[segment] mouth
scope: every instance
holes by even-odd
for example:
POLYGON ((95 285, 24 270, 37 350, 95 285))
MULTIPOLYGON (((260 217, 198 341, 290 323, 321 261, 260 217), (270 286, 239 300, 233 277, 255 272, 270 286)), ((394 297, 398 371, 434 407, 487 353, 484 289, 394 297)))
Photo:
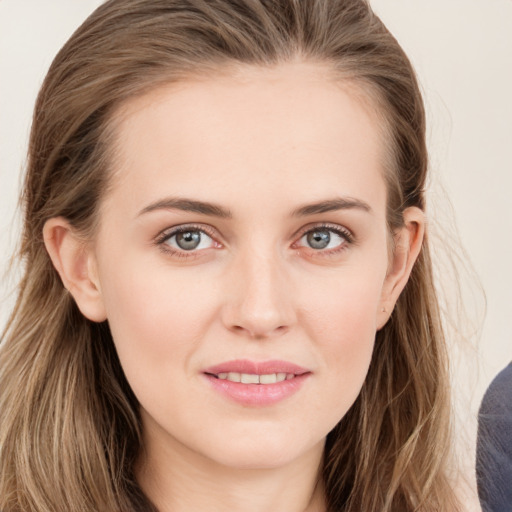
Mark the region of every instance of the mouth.
POLYGON ((223 372, 218 374, 212 374, 206 373, 206 374, 218 379, 233 382, 245 384, 252 384, 267 385, 282 382, 286 380, 291 380, 297 376, 293 373, 283 373, 285 372, 262 374, 254 374, 234 372, 223 372))
POLYGON ((209 368, 203 371, 212 388, 223 396, 244 406, 269 406, 282 401, 298 392, 312 372, 300 366, 284 361, 276 361, 256 362, 245 360, 236 360, 220 364, 209 368))

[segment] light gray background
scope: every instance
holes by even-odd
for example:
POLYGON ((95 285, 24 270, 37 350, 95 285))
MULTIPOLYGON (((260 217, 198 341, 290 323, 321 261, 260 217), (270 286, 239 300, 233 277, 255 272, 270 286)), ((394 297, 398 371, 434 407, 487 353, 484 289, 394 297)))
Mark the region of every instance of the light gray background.
MULTIPOLYGON (((436 243, 440 254, 450 252, 457 258, 461 251, 452 228, 452 215, 443 190, 450 197, 462 242, 485 291, 487 298, 487 314, 479 336, 474 334, 470 341, 479 340, 476 366, 463 364, 455 367, 455 381, 470 383, 474 409, 491 378, 512 359, 512 337, 509 326, 512 318, 512 31, 512 0, 373 0, 372 5, 405 49, 416 67, 424 91, 429 119, 429 142, 433 175, 431 190, 432 200, 429 212, 434 230, 447 232, 436 243)), ((35 96, 53 56, 78 25, 101 2, 97 0, 0 0, 0 272, 4 270, 18 234, 15 216, 18 192, 35 96)), ((481 325, 482 303, 474 278, 463 271, 462 288, 469 313, 459 321, 459 332, 466 336, 481 325)), ((3 280, 0 289, 0 327, 4 324, 13 299, 9 292, 13 286, 12 278, 3 280)), ((453 289, 452 271, 443 267, 439 280, 440 289, 453 289)), ((448 304, 453 313, 455 303, 448 292, 448 304)))

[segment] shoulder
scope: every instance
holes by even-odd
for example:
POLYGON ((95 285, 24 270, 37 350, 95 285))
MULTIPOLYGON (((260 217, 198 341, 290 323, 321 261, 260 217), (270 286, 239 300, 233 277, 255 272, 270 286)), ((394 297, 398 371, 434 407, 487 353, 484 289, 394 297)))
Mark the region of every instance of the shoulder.
POLYGON ((497 375, 491 383, 483 398, 479 413, 479 421, 486 421, 495 417, 508 416, 512 420, 512 363, 511 363, 497 375))
POLYGON ((481 404, 478 416, 478 429, 476 466, 478 489, 484 512, 500 512, 510 511, 510 505, 512 501, 512 362, 498 374, 487 389, 481 404))

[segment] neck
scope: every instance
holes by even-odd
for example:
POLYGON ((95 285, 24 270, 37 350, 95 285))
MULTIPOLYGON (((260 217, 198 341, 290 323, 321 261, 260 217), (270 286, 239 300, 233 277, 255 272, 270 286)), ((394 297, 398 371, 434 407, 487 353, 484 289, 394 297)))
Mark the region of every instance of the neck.
POLYGON ((323 448, 323 442, 295 460, 277 467, 263 468, 238 468, 220 464, 192 451, 177 441, 167 443, 165 447, 146 439, 144 453, 137 466, 137 478, 144 492, 157 508, 159 512, 189 512, 193 510, 208 510, 212 512, 256 512, 278 510, 282 512, 325 512, 324 488, 320 479, 323 448))

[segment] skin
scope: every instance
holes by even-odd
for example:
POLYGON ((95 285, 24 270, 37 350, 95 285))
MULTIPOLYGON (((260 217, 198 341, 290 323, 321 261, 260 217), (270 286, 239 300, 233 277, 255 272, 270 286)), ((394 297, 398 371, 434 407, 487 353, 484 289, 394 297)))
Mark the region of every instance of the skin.
POLYGON ((47 221, 44 236, 51 258, 84 315, 97 322, 108 319, 124 372, 141 404, 145 449, 137 470, 142 487, 162 512, 187 510, 244 511, 279 510, 288 512, 325 510, 318 476, 326 436, 356 400, 368 370, 376 331, 386 323, 421 247, 424 214, 414 207, 404 211, 405 226, 395 234, 396 249, 391 254, 385 214, 384 136, 371 109, 350 86, 332 80, 323 66, 298 62, 270 68, 243 67, 215 77, 170 85, 128 102, 118 114, 117 149, 112 186, 101 205, 100 226, 94 240, 84 246, 63 217, 47 221), (312 372, 297 393, 268 407, 243 406, 213 390, 202 373, 206 367, 234 359, 291 361, 312 372), (200 247, 189 252, 179 248, 171 229, 192 224, 189 230, 204 230, 200 247), (230 216, 185 210, 169 204, 178 197, 215 204, 230 216), (328 248, 311 248, 307 233, 316 230, 331 237, 328 248), (328 202, 331 211, 305 211, 305 206, 328 202))

